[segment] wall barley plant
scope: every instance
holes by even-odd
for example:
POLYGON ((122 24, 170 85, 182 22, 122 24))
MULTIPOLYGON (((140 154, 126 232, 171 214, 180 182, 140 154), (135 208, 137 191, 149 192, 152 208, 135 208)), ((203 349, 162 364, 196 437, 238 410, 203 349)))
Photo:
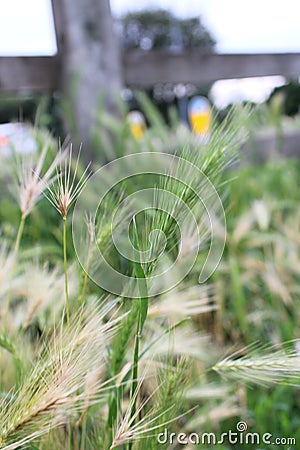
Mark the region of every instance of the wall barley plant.
POLYGON ((50 146, 50 139, 45 141, 45 144, 35 164, 30 156, 18 158, 17 163, 18 198, 21 215, 20 221, 17 234, 15 241, 13 253, 13 258, 10 277, 10 285, 7 296, 6 313, 8 319, 10 304, 11 285, 14 274, 14 267, 17 259, 24 228, 26 218, 30 213, 46 188, 46 183, 51 183, 53 180, 53 174, 59 162, 64 155, 57 155, 49 166, 45 171, 45 159, 50 146))
POLYGON ((212 369, 222 374, 248 382, 266 384, 282 382, 283 383, 297 386, 299 383, 300 359, 299 352, 299 340, 284 345, 285 348, 278 348, 279 346, 260 347, 253 349, 249 348, 244 350, 245 356, 241 355, 242 351, 237 353, 218 362, 212 369))
POLYGON ((63 255, 64 263, 65 285, 66 315, 68 326, 70 322, 69 303, 68 269, 67 258, 67 216, 69 210, 83 189, 88 178, 88 174, 89 166, 87 166, 77 182, 76 178, 78 169, 80 150, 78 154, 73 175, 71 174, 72 158, 72 147, 70 147, 68 158, 65 163, 63 168, 61 163, 58 171, 57 169, 57 174, 56 179, 52 185, 48 185, 48 193, 46 196, 50 203, 60 214, 63 220, 63 255))
MULTIPOLYGON (((121 318, 103 323, 104 312, 93 310, 83 320, 80 314, 80 320, 74 320, 67 332, 63 330, 63 323, 54 332, 52 339, 41 352, 35 364, 24 380, 18 391, 4 398, 1 404, 1 443, 4 449, 12 449, 26 444, 32 440, 49 432, 51 428, 61 426, 68 423, 71 417, 85 408, 86 394, 83 389, 90 374, 98 367, 104 369, 105 362, 106 346, 115 326, 121 318)), ((95 394, 88 397, 91 404, 98 401, 108 383, 95 378, 95 386, 92 390, 95 394)))
MULTIPOLYGON (((14 229, 9 228, 10 216, 5 207, 1 209, 0 291, 2 326, 0 333, 0 448, 8 450, 18 448, 80 450, 111 449, 132 450, 170 448, 157 442, 157 435, 164 430, 194 432, 228 429, 237 417, 248 417, 251 400, 247 402, 246 387, 250 384, 299 384, 298 341, 282 344, 295 322, 299 254, 297 194, 293 192, 290 201, 280 204, 257 194, 260 187, 264 193, 275 191, 274 182, 265 180, 270 171, 261 175, 263 179, 253 187, 260 175, 257 169, 255 179, 242 175, 241 185, 235 190, 228 167, 236 160, 239 147, 244 138, 247 110, 234 110, 220 126, 215 122, 208 142, 200 142, 186 127, 173 124, 171 129, 164 123, 152 104, 142 95, 138 98, 151 125, 138 144, 130 135, 127 123, 99 111, 98 124, 105 125, 117 145, 106 148, 110 159, 118 158, 99 170, 96 165, 82 170, 78 156, 73 162, 72 152, 57 152, 50 163, 47 159, 47 140, 43 150, 36 155, 37 164, 25 154, 20 181, 22 190, 21 215, 28 218, 22 240, 22 227, 14 244, 14 229), (42 207, 48 228, 39 234, 42 240, 35 244, 29 237, 40 225, 33 215, 42 207), (48 186, 46 195, 63 220, 63 236, 60 230, 61 223, 41 195, 48 186), (68 241, 67 220, 74 205, 72 228, 74 250, 68 241), (281 324, 264 333, 265 320, 270 325, 274 316, 278 316, 281 324), (220 199, 229 190, 227 221, 220 199), (48 232, 57 247, 55 257, 49 252, 48 232), (256 340, 269 342, 266 348, 259 344, 255 350, 247 345, 256 340), (234 346, 243 350, 234 354, 228 350, 234 346), (225 246, 226 220, 228 224, 227 242, 225 246)), ((279 196, 286 198, 290 188, 278 182, 276 173, 279 196)), ((40 143, 46 136, 36 130, 40 143)), ((258 404, 255 411, 261 417, 258 404)))

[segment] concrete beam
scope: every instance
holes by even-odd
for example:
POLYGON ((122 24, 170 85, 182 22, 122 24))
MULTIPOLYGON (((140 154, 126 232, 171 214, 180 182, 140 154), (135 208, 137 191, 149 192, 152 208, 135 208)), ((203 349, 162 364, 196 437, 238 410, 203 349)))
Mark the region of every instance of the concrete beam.
POLYGON ((60 67, 59 58, 55 57, 0 57, 0 92, 4 93, 13 92, 26 94, 31 93, 53 91, 59 86, 59 81, 60 67))
POLYGON ((177 82, 190 83, 197 85, 209 83, 221 79, 276 75, 281 75, 291 78, 298 78, 300 75, 300 54, 210 54, 204 55, 196 50, 177 53, 173 53, 169 51, 155 51, 149 52, 137 50, 138 51, 129 51, 123 54, 124 79, 127 86, 146 87, 152 86, 156 83, 161 82, 179 83, 177 82))
MULTIPOLYGON (((205 84, 221 79, 274 75, 282 75, 288 78, 298 78, 300 74, 300 53, 280 54, 210 54, 204 55, 196 50, 178 53, 167 51, 150 51, 132 50, 123 53, 122 57, 123 63, 123 75, 124 85, 140 88, 150 87, 159 82, 205 84)), ((0 57, 0 92, 23 92, 28 93, 53 91, 60 88, 60 65, 63 60, 63 55, 53 57, 0 57)))

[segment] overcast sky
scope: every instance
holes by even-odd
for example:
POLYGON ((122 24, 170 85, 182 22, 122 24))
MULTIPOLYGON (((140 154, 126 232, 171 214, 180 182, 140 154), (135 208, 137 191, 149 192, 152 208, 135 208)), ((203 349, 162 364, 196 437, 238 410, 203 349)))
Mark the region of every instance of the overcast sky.
MULTIPOLYGON (((169 9, 179 16, 185 17, 201 15, 204 22, 212 33, 218 44, 217 49, 221 52, 300 52, 300 0, 275 1, 271 0, 197 0, 193 2, 180 0, 111 0, 112 12, 118 15, 130 10, 142 9, 146 7, 156 7, 169 9)), ((54 54, 56 50, 50 0, 0 0, 1 13, 0 40, 0 55, 27 55, 42 54, 49 55, 54 54)))
POLYGON ((218 43, 218 51, 223 52, 300 52, 300 4, 299 0, 204 0, 197 0, 193 2, 178 0, 111 0, 112 9, 116 12, 124 12, 128 10, 141 9, 145 6, 166 8, 172 10, 179 16, 201 15, 204 22, 215 37, 218 43))

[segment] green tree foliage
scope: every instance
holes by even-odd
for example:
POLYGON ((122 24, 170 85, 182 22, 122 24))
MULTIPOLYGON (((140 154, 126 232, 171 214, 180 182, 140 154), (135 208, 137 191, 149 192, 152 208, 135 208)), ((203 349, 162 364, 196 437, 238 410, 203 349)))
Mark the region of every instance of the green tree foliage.
POLYGON ((283 113, 289 116, 294 116, 300 112, 300 83, 296 81, 292 81, 287 84, 279 87, 276 87, 270 95, 268 102, 271 102, 275 96, 281 95, 283 100, 283 113))
POLYGON ((120 37, 123 47, 127 49, 132 48, 141 48, 145 50, 155 49, 176 48, 182 48, 187 49, 196 47, 206 52, 212 52, 215 44, 214 39, 201 21, 200 17, 196 17, 185 19, 179 19, 170 12, 162 9, 156 10, 145 10, 137 12, 130 12, 123 16, 120 22, 120 37))

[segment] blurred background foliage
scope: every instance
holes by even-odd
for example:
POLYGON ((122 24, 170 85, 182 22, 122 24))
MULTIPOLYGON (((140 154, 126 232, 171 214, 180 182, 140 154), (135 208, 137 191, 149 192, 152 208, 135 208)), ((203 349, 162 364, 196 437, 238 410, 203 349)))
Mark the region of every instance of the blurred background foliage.
MULTIPOLYGON (((300 225, 300 164, 298 160, 278 158, 261 163, 251 162, 241 154, 242 159, 225 172, 220 183, 227 219, 227 243, 220 265, 210 282, 218 309, 191 319, 191 328, 208 334, 211 340, 209 344, 218 354, 228 348, 242 347, 254 342, 269 343, 278 343, 299 337, 300 225)), ((231 385, 230 394, 205 401, 201 400, 202 389, 209 391, 203 379, 191 396, 200 396, 198 412, 186 423, 186 429, 192 430, 199 429, 225 431, 235 428, 237 417, 243 418, 258 433, 270 433, 274 436, 293 436, 300 442, 299 419, 299 391, 291 387, 260 387, 240 385, 231 385)), ((165 151, 179 155, 185 147, 197 152, 198 137, 192 134, 188 126, 180 121, 175 107, 168 110, 168 124, 160 111, 144 93, 138 93, 137 100, 147 119, 149 126, 140 141, 134 140, 126 116, 128 110, 126 105, 120 101, 120 114, 117 118, 107 113, 103 105, 99 105, 93 136, 96 151, 94 169, 99 167, 107 161, 131 153, 143 151, 165 151)), ((28 220, 24 236, 22 258, 38 257, 41 262, 47 261, 54 266, 61 257, 61 232, 58 214, 42 199, 28 220)), ((5 170, 11 170, 2 165, 3 174, 0 178, 0 220, 2 237, 12 243, 15 236, 18 217, 18 206, 13 200, 14 185, 6 181, 5 170)), ((253 111, 247 124, 249 133, 260 123, 278 123, 278 109, 274 112, 267 106, 253 111)), ((47 123, 47 117, 52 116, 46 102, 36 110, 39 114, 38 121, 40 129, 47 123)), ((40 149, 43 143, 45 130, 35 135, 40 149)), ((71 260, 74 254, 71 238, 68 243, 68 254, 71 260)), ((194 283, 193 275, 185 282, 185 288, 192 287, 194 283)), ((91 283, 88 288, 89 295, 96 294, 97 288, 91 283)), ((231 448, 228 444, 216 447, 225 450, 231 448)), ((218 112, 214 111, 214 120, 219 123, 218 112)), ((257 449, 254 445, 248 445, 248 449, 257 449)))
MULTIPOLYGON (((265 104, 251 106, 251 118, 247 123, 250 144, 247 155, 240 151, 240 160, 227 169, 220 183, 227 219, 227 242, 218 270, 210 281, 218 309, 192 318, 189 329, 209 335, 209 345, 204 348, 205 357, 212 347, 217 354, 256 342, 276 344, 299 337, 300 251, 300 159, 285 159, 282 153, 282 133, 287 124, 299 131, 300 83, 292 81, 274 90, 265 104), (259 151, 253 138, 258 130, 270 127, 276 134, 276 156, 259 161, 259 151)), ((141 151, 158 151, 180 154, 185 147, 197 150, 197 137, 193 135, 187 122, 181 121, 178 112, 178 87, 170 85, 157 85, 147 95, 126 90, 124 100, 119 99, 119 114, 116 118, 105 110, 104 102, 100 99, 92 134, 95 159, 93 170, 115 158, 141 151), (133 138, 126 114, 132 109, 138 109, 144 112, 148 128, 139 142, 133 138)), ((234 429, 238 418, 245 419, 256 433, 270 433, 274 436, 293 437, 300 443, 299 388, 280 386, 266 388, 235 383, 211 391, 204 374, 187 397, 186 405, 192 400, 199 399, 199 409, 184 426, 191 431, 214 430, 220 432, 234 429)), ((181 20, 164 11, 146 11, 125 15, 118 25, 122 44, 125 48, 158 49, 190 49, 196 46, 206 52, 214 51, 215 40, 197 18, 181 20)), ((0 104, 0 122, 23 120, 34 124, 43 134, 47 128, 54 134, 53 153, 59 136, 63 135, 62 118, 72 123, 72 112, 62 98, 55 96, 2 97, 0 104)), ((52 268, 61 258, 61 233, 59 216, 43 198, 29 217, 24 233, 22 259, 38 257, 42 263, 47 261, 52 268)), ((14 183, 8 180, 7 172, 11 170, 11 161, 2 159, 0 169, 0 236, 12 246, 16 233, 16 228, 19 217, 19 208, 14 200, 14 183)), ((195 94, 208 95, 210 86, 184 86, 186 101, 195 94)), ((213 108, 214 121, 221 125, 227 117, 228 110, 219 111, 213 108)), ((71 260, 75 256, 70 233, 68 233, 68 255, 71 260)), ((32 327, 42 328, 45 320, 41 315, 32 327)), ((35 137, 40 152, 44 138, 37 133, 35 137)), ((92 296, 98 291, 91 282, 87 293, 92 296)), ((236 446, 223 445, 207 447, 225 450, 236 446)), ((185 288, 193 287, 193 276, 185 282, 185 288)), ((196 344, 192 342, 191 351, 200 352, 196 344)), ((255 444, 244 448, 257 450, 255 444)), ((287 448, 273 445, 269 448, 287 448)), ((200 371, 195 370, 195 380, 200 371)))
POLYGON ((159 49, 169 49, 178 50, 196 48, 204 52, 212 52, 216 43, 211 34, 201 21, 201 18, 195 17, 184 19, 178 18, 169 11, 159 9, 157 10, 144 10, 137 12, 131 12, 126 14, 118 21, 119 29, 119 37, 121 46, 126 49, 130 49, 139 48, 144 50, 159 49))

